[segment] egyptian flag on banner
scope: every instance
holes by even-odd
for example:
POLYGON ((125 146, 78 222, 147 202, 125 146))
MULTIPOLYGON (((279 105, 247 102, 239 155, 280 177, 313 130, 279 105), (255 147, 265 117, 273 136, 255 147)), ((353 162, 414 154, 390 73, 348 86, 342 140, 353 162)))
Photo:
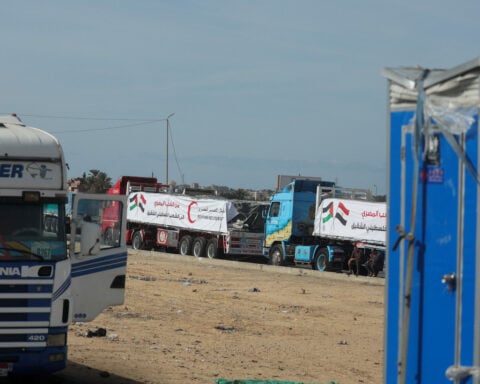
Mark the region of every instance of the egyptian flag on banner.
POLYGON ((350 211, 341 201, 338 205, 338 208, 335 215, 335 218, 341 222, 344 226, 346 225, 347 221, 344 216, 348 216, 350 212, 350 211))

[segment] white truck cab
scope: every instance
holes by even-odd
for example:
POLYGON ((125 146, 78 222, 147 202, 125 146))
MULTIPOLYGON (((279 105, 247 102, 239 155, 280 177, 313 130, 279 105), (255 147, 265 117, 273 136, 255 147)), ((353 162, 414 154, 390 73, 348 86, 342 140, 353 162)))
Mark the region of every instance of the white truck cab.
POLYGON ((121 233, 125 233, 126 197, 88 194, 77 194, 72 208, 71 234, 66 233, 67 176, 65 158, 60 144, 54 136, 37 128, 27 127, 16 115, 0 116, 0 376, 53 372, 64 368, 67 360, 67 326, 73 321, 88 321, 94 319, 105 307, 122 303, 124 298, 127 251, 124 237, 114 244, 105 244, 101 236, 102 212, 109 199, 119 201, 119 225, 124 227, 121 233))

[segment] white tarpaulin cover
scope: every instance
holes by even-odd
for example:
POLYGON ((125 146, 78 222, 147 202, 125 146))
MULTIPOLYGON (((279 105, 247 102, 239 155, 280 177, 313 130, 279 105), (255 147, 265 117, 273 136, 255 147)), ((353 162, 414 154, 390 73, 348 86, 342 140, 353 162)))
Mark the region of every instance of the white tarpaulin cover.
POLYGON ((184 229, 208 231, 211 232, 227 233, 227 222, 238 214, 235 206, 229 201, 225 200, 207 199, 190 197, 182 195, 175 195, 160 193, 134 192, 129 195, 127 218, 130 221, 165 226, 171 226, 184 229))
POLYGON ((333 198, 329 198, 322 201, 315 217, 314 230, 313 235, 324 237, 366 242, 385 245, 386 239, 386 203, 353 200, 333 198))

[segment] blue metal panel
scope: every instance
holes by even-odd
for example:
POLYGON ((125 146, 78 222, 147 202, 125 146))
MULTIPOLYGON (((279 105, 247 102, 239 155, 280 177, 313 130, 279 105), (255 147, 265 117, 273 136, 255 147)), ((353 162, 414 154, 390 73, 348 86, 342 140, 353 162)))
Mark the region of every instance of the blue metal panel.
POLYGON ((389 224, 388 233, 388 237, 390 246, 388 250, 387 265, 386 304, 385 340, 386 344, 385 355, 385 377, 387 383, 396 383, 398 370, 397 365, 399 339, 400 319, 399 321, 400 313, 399 303, 403 282, 401 281, 400 266, 401 262, 399 252, 393 252, 391 249, 392 239, 394 242, 398 235, 395 229, 395 225, 401 223, 402 182, 402 169, 401 162, 404 157, 404 145, 402 141, 402 127, 407 125, 410 120, 413 116, 413 111, 404 111, 390 114, 389 141, 389 147, 387 152, 390 156, 388 187, 388 220, 389 224))
POLYGON ((301 262, 312 262, 314 257, 314 252, 317 248, 317 246, 296 246, 295 249, 295 260, 301 262))
MULTIPOLYGON (((416 212, 412 211, 413 192, 415 187, 412 133, 404 129, 414 114, 411 110, 390 112, 389 143, 390 158, 388 188, 389 218, 389 238, 386 298, 386 324, 385 379, 386 383, 399 383, 399 371, 405 370, 405 383, 450 383, 446 376, 447 369, 455 364, 468 367, 474 366, 474 327, 477 215, 477 202, 478 186, 472 175, 462 171, 460 160, 443 135, 439 134, 440 154, 440 164, 431 166, 420 166, 418 182, 416 212), (415 246, 411 297, 405 298, 407 278, 408 241, 404 240, 395 251, 391 248, 399 237, 397 225, 402 225, 407 233, 411 230, 411 212, 415 213, 415 246), (454 273, 457 278, 463 276, 462 285, 449 285, 442 282, 442 277, 454 273), (410 325, 407 333, 404 326, 407 320, 405 316, 408 303, 410 303, 410 325), (407 344, 407 359, 403 362, 401 353, 402 339, 407 344), (463 254, 463 263, 457 263, 457 254, 463 254), (462 175, 465 175, 465 188, 461 187, 462 175), (462 289, 461 300, 457 300, 457 293, 462 289), (457 311, 461 303, 461 310, 457 322, 457 311), (459 232, 462 224, 464 231, 459 232), (461 208, 464 203, 463 216, 461 208)), ((466 134, 466 151, 473 164, 478 164, 478 118, 466 134)), ((471 383, 471 377, 461 383, 471 383)))

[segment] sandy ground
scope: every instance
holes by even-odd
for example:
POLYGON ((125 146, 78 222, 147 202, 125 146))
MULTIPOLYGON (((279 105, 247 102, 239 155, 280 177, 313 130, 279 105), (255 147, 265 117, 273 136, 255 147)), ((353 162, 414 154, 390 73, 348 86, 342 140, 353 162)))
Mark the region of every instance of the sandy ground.
POLYGON ((302 382, 300 383, 382 383, 383 372, 384 278, 347 276, 343 274, 313 271, 309 269, 280 267, 222 260, 199 259, 155 252, 130 251, 125 305, 107 309, 94 322, 73 325, 69 333, 69 360, 67 369, 51 378, 63 383, 215 383, 217 379, 247 379, 302 382), (105 337, 85 337, 89 330, 94 331, 102 328, 107 330, 105 337))

